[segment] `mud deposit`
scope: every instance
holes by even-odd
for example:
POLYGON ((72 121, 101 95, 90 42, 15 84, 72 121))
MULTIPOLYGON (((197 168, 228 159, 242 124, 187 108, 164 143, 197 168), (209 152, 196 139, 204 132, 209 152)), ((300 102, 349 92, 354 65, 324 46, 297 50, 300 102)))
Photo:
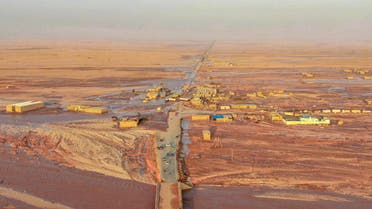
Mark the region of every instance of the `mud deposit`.
POLYGON ((312 209, 316 208, 333 209, 348 209, 352 208, 369 209, 372 203, 372 201, 357 197, 326 192, 317 192, 302 190, 275 189, 264 187, 234 187, 198 186, 193 189, 183 193, 184 209, 204 209, 208 208, 219 209, 225 209, 229 208, 240 209, 300 209, 312 209))
MULTIPOLYGON (((155 186, 130 180, 125 180, 94 173, 57 165, 52 162, 42 158, 38 159, 30 157, 21 151, 17 151, 2 145, 0 148, 0 175, 1 187, 9 188, 53 202, 59 203, 72 208, 81 209, 100 209, 104 208, 111 209, 123 208, 144 209, 149 209, 154 207, 154 200, 155 186)), ((15 199, 11 199, 0 197, 0 208, 13 206, 16 208, 35 208, 15 199)))

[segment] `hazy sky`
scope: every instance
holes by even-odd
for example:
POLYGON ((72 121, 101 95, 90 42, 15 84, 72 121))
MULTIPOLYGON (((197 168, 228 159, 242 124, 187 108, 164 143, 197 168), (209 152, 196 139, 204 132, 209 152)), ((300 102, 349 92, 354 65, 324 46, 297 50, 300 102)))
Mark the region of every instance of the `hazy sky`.
POLYGON ((359 40, 372 39, 372 0, 0 0, 0 39, 17 38, 103 38, 170 38, 193 39, 202 38, 225 39, 322 39, 359 40))

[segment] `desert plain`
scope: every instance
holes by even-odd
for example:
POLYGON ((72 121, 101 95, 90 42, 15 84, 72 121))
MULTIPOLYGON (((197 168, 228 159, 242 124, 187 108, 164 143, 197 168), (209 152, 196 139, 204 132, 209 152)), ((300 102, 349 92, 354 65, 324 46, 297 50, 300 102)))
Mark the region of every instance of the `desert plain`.
POLYGON ((175 178, 192 186, 182 191, 180 205, 186 209, 223 208, 274 208, 278 209, 313 208, 372 208, 372 120, 371 116, 372 86, 372 45, 367 43, 320 43, 304 42, 260 43, 216 41, 135 41, 119 43, 25 41, 0 44, 0 208, 69 208, 84 209, 121 208, 140 209, 156 207, 157 184, 175 178), (315 117, 327 117, 332 122, 328 125, 307 125, 291 126, 270 119, 272 113, 280 113, 285 117, 286 112, 309 114, 315 117), (6 105, 29 100, 39 100, 45 102, 45 108, 21 114, 5 112, 6 105), (202 105, 196 105, 188 98, 195 97, 195 92, 204 87, 215 90, 222 99, 214 101, 208 100, 202 105), (146 90, 160 85, 176 95, 172 100, 160 98, 145 102, 146 90), (105 107, 109 113, 98 115, 67 111, 67 106, 72 104, 105 107), (145 118, 137 127, 119 129, 112 120, 112 116, 145 118), (233 121, 193 120, 192 115, 233 115, 233 121), (255 104, 255 109, 220 109, 233 104, 255 104), (202 130, 212 130, 211 140, 203 139, 202 130), (172 117, 188 121, 187 129, 174 121, 172 117), (177 152, 163 155, 164 150, 174 148, 177 152), (186 144, 180 137, 189 136, 186 144), (186 146, 187 151, 176 148, 186 146))

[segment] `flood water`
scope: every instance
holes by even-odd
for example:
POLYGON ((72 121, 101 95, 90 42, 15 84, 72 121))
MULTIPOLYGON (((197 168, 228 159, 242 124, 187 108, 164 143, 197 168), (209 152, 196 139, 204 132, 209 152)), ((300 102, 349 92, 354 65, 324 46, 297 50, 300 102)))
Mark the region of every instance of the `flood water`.
POLYGON ((295 209, 313 209, 317 208, 338 209, 349 209, 353 208, 366 209, 370 209, 372 204, 372 200, 361 198, 356 196, 346 195, 323 191, 314 191, 295 189, 279 189, 260 186, 251 187, 249 186, 213 186, 201 185, 193 187, 191 190, 183 191, 183 203, 184 209, 204 209, 208 208, 215 209, 295 209))
POLYGON ((184 157, 188 155, 189 154, 189 150, 188 145, 191 144, 191 140, 188 134, 189 126, 189 120, 187 119, 182 119, 181 122, 182 133, 181 135, 182 145, 182 149, 180 155, 182 157, 184 157))
MULTIPOLYGON (((66 112, 45 114, 38 114, 38 111, 22 114, 0 114, 0 122, 10 124, 23 124, 36 123, 40 124, 45 123, 68 122, 88 119, 109 118, 111 114, 99 115, 94 115, 90 114, 66 112)), ((146 95, 145 93, 137 95, 127 100, 120 100, 122 99, 115 100, 109 99, 109 97, 133 91, 131 90, 126 90, 124 91, 111 93, 85 99, 89 100, 98 101, 104 103, 107 108, 115 115, 124 115, 133 116, 141 112, 141 114, 150 114, 156 112, 156 108, 152 108, 151 110, 131 111, 121 114, 122 110, 126 108, 137 107, 149 107, 153 106, 155 107, 160 106, 166 103, 165 99, 160 99, 146 103, 142 103, 146 95)), ((137 85, 154 86, 163 83, 164 87, 171 89, 173 93, 182 93, 182 88, 186 85, 190 84, 194 79, 196 75, 194 68, 166 68, 165 71, 180 71, 184 73, 185 77, 182 79, 164 79, 149 81, 140 81, 137 85)), ((145 91, 147 88, 139 88, 135 91, 145 91)), ((170 103, 171 106, 174 103, 170 103)), ((162 109, 168 109, 167 107, 162 109)))
POLYGON ((35 112, 31 112, 22 114, 0 114, 0 122, 4 124, 26 125, 30 123, 35 123, 40 124, 49 123, 66 122, 70 122, 79 120, 94 119, 104 118, 108 118, 111 116, 107 115, 102 115, 88 114, 82 113, 64 112, 60 113, 40 114, 36 111, 35 112))

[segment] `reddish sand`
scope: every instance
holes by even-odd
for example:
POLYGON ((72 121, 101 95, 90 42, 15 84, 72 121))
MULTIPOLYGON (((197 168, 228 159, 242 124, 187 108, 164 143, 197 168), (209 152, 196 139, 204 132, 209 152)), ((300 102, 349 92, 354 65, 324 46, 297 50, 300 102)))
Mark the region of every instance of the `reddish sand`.
POLYGON ((230 95, 230 100, 217 102, 226 105, 230 104, 249 103, 257 104, 258 108, 254 110, 230 110, 218 112, 231 112, 239 115, 233 123, 191 122, 189 133, 192 143, 189 147, 190 153, 186 160, 193 183, 200 186, 186 194, 186 203, 193 203, 193 208, 273 208, 277 209, 306 208, 371 208, 372 177, 371 150, 371 126, 372 122, 370 114, 325 114, 315 111, 322 109, 348 109, 367 110, 372 108, 363 100, 372 98, 371 91, 372 81, 363 76, 372 76, 370 45, 337 46, 310 44, 253 44, 217 42, 209 54, 207 63, 198 72, 195 84, 219 84, 218 90, 226 95, 230 95), (328 117, 334 125, 339 120, 343 120, 343 125, 317 126, 287 126, 280 122, 270 122, 268 113, 272 111, 293 111, 306 110, 317 112, 311 114, 328 117), (214 136, 219 137, 223 148, 217 148, 218 143, 200 141, 204 129, 215 130, 214 136), (264 121, 244 120, 244 114, 264 116, 264 121), (342 201, 329 197, 319 197, 325 194, 349 199, 342 201), (266 98, 249 96, 256 92, 263 92, 266 98), (257 192, 251 187, 268 187, 257 192), (222 185, 226 187, 207 187, 203 185, 222 185), (302 73, 310 73, 314 76, 306 77, 302 73), (361 69, 370 71, 360 74, 361 69), (236 188, 231 186, 247 186, 236 188), (353 72, 346 71, 355 68, 353 72), (349 80, 350 75, 355 79, 349 80), (281 91, 281 94, 272 93, 281 91))

